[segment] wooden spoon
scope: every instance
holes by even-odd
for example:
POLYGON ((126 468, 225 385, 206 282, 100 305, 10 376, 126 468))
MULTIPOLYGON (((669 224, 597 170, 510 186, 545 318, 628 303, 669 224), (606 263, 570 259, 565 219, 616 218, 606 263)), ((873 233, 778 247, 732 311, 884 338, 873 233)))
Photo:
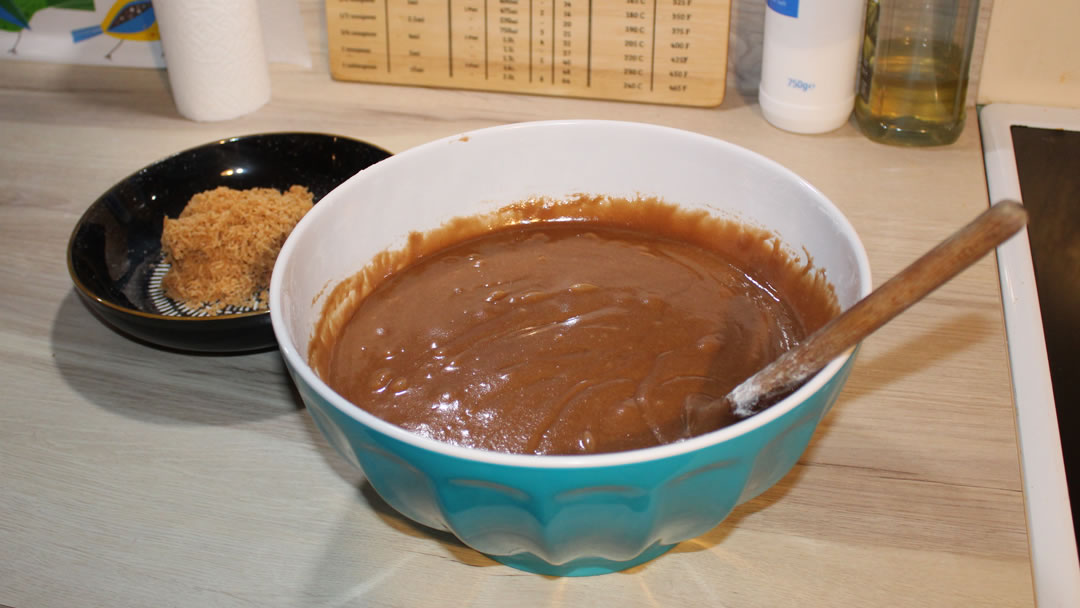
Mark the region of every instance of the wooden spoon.
POLYGON ((828 363, 969 266, 1024 227, 1028 217, 1022 205, 1016 202, 1007 201, 995 205, 949 237, 892 278, 821 328, 797 346, 789 350, 737 386, 723 399, 706 406, 703 410, 719 408, 711 413, 707 411, 691 412, 689 429, 692 436, 715 429, 716 420, 730 418, 729 411, 739 418, 750 416, 772 403, 777 396, 789 391, 821 369, 828 363))

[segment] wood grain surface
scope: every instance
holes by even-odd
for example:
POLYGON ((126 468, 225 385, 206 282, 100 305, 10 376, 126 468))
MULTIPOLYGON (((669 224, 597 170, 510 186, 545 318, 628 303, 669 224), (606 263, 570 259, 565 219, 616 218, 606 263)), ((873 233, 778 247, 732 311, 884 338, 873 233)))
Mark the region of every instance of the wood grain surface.
POLYGON ((862 237, 879 284, 988 205, 976 120, 972 118, 957 144, 939 149, 898 149, 869 142, 850 125, 821 136, 796 136, 768 126, 754 101, 732 90, 718 109, 710 109, 343 82, 329 76, 322 2, 306 1, 303 8, 315 69, 274 65, 272 101, 257 113, 224 123, 192 123, 177 115, 163 71, 0 62, 0 443, 0 603, 19 608, 90 606, 680 606, 1031 606, 1033 597, 999 289, 993 259, 983 260, 865 341, 844 392, 794 470, 770 491, 740 507, 716 529, 628 572, 584 579, 547 579, 503 567, 442 534, 418 527, 393 512, 321 438, 297 399, 277 351, 226 357, 180 355, 135 343, 102 325, 76 298, 65 265, 66 242, 78 217, 108 186, 150 162, 185 148, 232 135, 291 129, 331 132, 366 140, 395 152, 468 129, 533 119, 614 118, 668 125, 717 136, 775 159, 804 177, 838 205, 862 237))
POLYGON ((730 0, 624 0, 601 2, 586 0, 462 0, 448 3, 434 0, 327 0, 326 5, 329 63, 334 79, 403 84, 699 106, 719 106, 725 93, 730 10, 730 0))

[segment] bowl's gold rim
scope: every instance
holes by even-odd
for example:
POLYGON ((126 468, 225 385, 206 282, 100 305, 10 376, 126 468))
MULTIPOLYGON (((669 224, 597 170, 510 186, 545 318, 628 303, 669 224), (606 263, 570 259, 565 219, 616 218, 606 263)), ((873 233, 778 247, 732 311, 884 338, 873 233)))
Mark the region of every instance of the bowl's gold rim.
POLYGON ((121 313, 144 318, 163 321, 194 322, 202 322, 232 320, 269 314, 269 309, 237 313, 201 316, 176 316, 151 313, 119 305, 102 298, 85 286, 75 273, 72 263, 71 248, 74 242, 74 232, 68 244, 67 264, 70 277, 76 288, 86 297, 101 305, 121 313))

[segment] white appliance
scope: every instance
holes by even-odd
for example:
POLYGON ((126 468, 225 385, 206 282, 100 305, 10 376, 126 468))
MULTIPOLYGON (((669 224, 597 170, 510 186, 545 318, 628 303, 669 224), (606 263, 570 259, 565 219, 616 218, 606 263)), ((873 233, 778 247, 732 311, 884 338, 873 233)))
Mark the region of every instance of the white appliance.
POLYGON ((1070 483, 1074 503, 1080 503, 1080 459, 1075 454, 1080 448, 1080 400, 1067 384, 1080 385, 1080 363, 1061 353, 1061 344, 1080 342, 1080 308, 1071 294, 1080 294, 1080 109, 992 103, 979 109, 990 204, 1012 199, 1024 202, 1032 219, 1027 230, 998 249, 998 259, 1013 386, 1036 600, 1040 606, 1080 606, 1080 577, 1074 509, 1070 501, 1070 483), (1062 305, 1072 308, 1071 320, 1061 318, 1062 305), (1054 266, 1066 275, 1052 284, 1054 266), (1053 298, 1073 299, 1072 304, 1049 300, 1053 298), (1051 172, 1041 176, 1044 166, 1051 172))

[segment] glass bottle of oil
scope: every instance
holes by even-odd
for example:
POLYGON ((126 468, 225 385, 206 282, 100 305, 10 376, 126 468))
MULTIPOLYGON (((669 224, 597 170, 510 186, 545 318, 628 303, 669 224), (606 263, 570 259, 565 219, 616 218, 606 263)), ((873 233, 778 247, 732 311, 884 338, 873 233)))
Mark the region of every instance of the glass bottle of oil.
POLYGON ((943 145, 955 142, 964 128, 966 93, 979 4, 979 0, 868 0, 855 103, 855 117, 860 130, 870 139, 888 144, 919 146, 943 145))

